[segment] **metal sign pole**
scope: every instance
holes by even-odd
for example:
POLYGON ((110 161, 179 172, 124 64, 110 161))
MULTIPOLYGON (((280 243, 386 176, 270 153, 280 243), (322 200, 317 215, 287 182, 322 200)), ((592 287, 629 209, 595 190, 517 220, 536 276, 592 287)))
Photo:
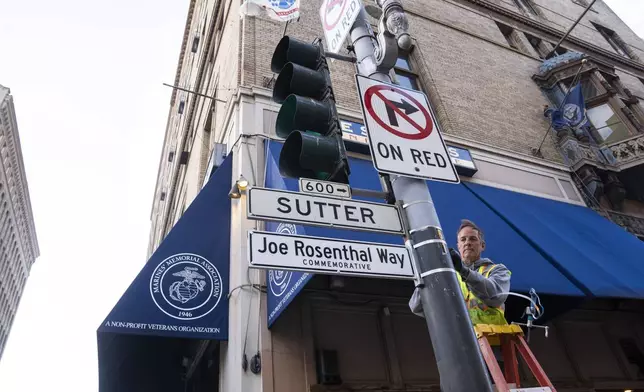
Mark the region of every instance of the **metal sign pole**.
MULTIPOLYGON (((489 392, 493 391, 488 375, 468 314, 461 291, 429 190, 424 180, 390 175, 394 196, 402 206, 402 212, 409 226, 407 235, 416 256, 416 265, 421 281, 419 286, 424 313, 431 339, 440 377, 441 388, 443 392, 489 392)), ((387 69, 377 65, 373 34, 364 10, 363 5, 350 31, 350 36, 357 58, 357 66, 359 74, 383 82, 391 82, 387 69)), ((380 3, 392 3, 391 0, 379 0, 380 3)), ((388 4, 382 5, 386 13, 388 4)))

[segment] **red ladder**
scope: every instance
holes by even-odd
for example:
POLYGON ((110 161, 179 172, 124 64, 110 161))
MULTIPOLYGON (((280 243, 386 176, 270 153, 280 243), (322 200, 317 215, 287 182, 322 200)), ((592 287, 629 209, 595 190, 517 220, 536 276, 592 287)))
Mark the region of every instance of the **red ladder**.
POLYGON ((523 331, 519 325, 498 325, 480 324, 474 326, 481 351, 492 377, 498 392, 510 392, 516 390, 508 385, 513 384, 520 389, 520 382, 518 369, 517 352, 521 355, 539 384, 540 388, 532 389, 521 389, 521 391, 547 391, 556 392, 556 390, 533 354, 523 337, 523 331), (500 345, 501 347, 504 363, 504 372, 502 372, 492 349, 491 345, 500 345))

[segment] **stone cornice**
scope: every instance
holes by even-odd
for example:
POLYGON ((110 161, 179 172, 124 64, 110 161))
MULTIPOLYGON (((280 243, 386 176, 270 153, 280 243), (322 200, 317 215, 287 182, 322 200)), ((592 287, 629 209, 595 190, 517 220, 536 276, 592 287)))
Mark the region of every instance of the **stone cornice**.
POLYGON ((580 75, 591 73, 595 71, 599 71, 605 76, 612 78, 617 78, 614 67, 608 63, 600 60, 594 57, 583 56, 582 58, 564 63, 556 66, 544 73, 537 73, 532 76, 532 78, 541 88, 552 88, 553 85, 558 82, 574 76, 578 71, 580 75), (582 59, 586 59, 586 63, 582 63, 582 59))
MULTIPOLYGON (((172 89, 170 106, 168 110, 168 114, 166 122, 166 129, 160 157, 151 212, 150 217, 152 219, 155 210, 157 206, 157 196, 160 191, 159 187, 164 163, 166 156, 166 146, 169 139, 170 141, 171 123, 173 110, 178 90, 176 89, 172 89)), ((177 66, 174 82, 174 86, 178 86, 180 81, 187 44, 191 30, 191 26, 196 0, 190 0, 190 3, 186 19, 186 23, 184 29, 184 33, 177 66)))
MULTIPOLYGON (((559 39, 564 36, 565 32, 554 28, 537 20, 532 19, 520 13, 511 10, 487 0, 465 0, 471 3, 473 3, 524 24, 532 27, 540 31, 550 35, 557 39, 559 39)), ((564 42, 569 42, 575 44, 584 49, 587 54, 597 54, 628 67, 644 73, 644 65, 638 62, 609 51, 593 44, 573 36, 569 35, 564 42)))
MULTIPOLYGON (((175 87, 179 85, 183 64, 184 59, 188 41, 190 34, 192 21, 196 0, 190 0, 190 3, 186 21, 182 43, 176 73, 174 83, 175 87)), ((171 109, 174 105, 176 96, 178 90, 173 89, 171 100, 171 109)))

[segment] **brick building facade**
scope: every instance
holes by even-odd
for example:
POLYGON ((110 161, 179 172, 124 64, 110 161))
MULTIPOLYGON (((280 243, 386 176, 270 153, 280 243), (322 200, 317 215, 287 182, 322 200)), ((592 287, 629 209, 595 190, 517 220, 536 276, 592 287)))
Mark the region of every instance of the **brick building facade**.
MULTIPOLYGON (((396 68, 391 72, 394 82, 426 93, 435 109, 448 145, 469 151, 478 171, 464 182, 593 209, 644 239, 644 76, 644 41, 633 33, 602 0, 598 1, 551 57, 553 47, 584 9, 587 0, 405 0, 414 47, 407 53, 400 53, 396 68), (551 131, 543 107, 559 105, 576 74, 581 82, 591 124, 584 135, 551 131)), ((438 390, 438 375, 424 321, 410 313, 406 304, 412 288, 408 283, 389 283, 351 278, 336 280, 317 275, 268 329, 266 295, 250 290, 240 290, 230 297, 229 339, 220 347, 220 391, 305 391, 355 390, 424 391, 438 390), (342 386, 326 386, 321 377, 319 351, 335 352, 342 386), (259 375, 241 368, 244 347, 249 356, 261 352, 263 366, 259 375)), ((152 210, 149 253, 154 251, 202 188, 221 145, 234 157, 233 178, 243 175, 254 185, 264 185, 268 161, 264 141, 275 137, 274 124, 279 106, 271 101, 271 54, 284 33, 308 41, 322 35, 318 12, 321 1, 302 1, 301 18, 287 25, 259 17, 240 17, 238 1, 191 0, 176 77, 174 85, 212 97, 208 98, 179 90, 173 92, 152 210)), ((638 295, 622 298, 588 295, 580 301, 554 295, 552 301, 562 306, 549 321, 553 333, 547 338, 535 333, 530 344, 559 391, 612 391, 644 389, 644 305, 638 295)), ((246 230, 264 227, 247 219, 244 197, 233 201, 231 227, 231 259, 230 288, 253 283, 269 285, 264 272, 248 271, 246 256, 246 230)), ((330 66, 341 118, 349 123, 363 123, 352 64, 333 60, 330 66)), ((351 156, 369 159, 355 149, 351 156)))

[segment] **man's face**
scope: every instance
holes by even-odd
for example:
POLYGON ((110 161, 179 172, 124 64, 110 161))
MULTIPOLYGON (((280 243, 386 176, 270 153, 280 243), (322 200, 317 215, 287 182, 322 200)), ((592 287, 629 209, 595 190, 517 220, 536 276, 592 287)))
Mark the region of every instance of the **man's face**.
POLYGON ((482 252, 485 248, 485 242, 480 240, 479 232, 471 227, 464 227, 458 234, 458 248, 463 260, 468 265, 480 258, 482 252))

